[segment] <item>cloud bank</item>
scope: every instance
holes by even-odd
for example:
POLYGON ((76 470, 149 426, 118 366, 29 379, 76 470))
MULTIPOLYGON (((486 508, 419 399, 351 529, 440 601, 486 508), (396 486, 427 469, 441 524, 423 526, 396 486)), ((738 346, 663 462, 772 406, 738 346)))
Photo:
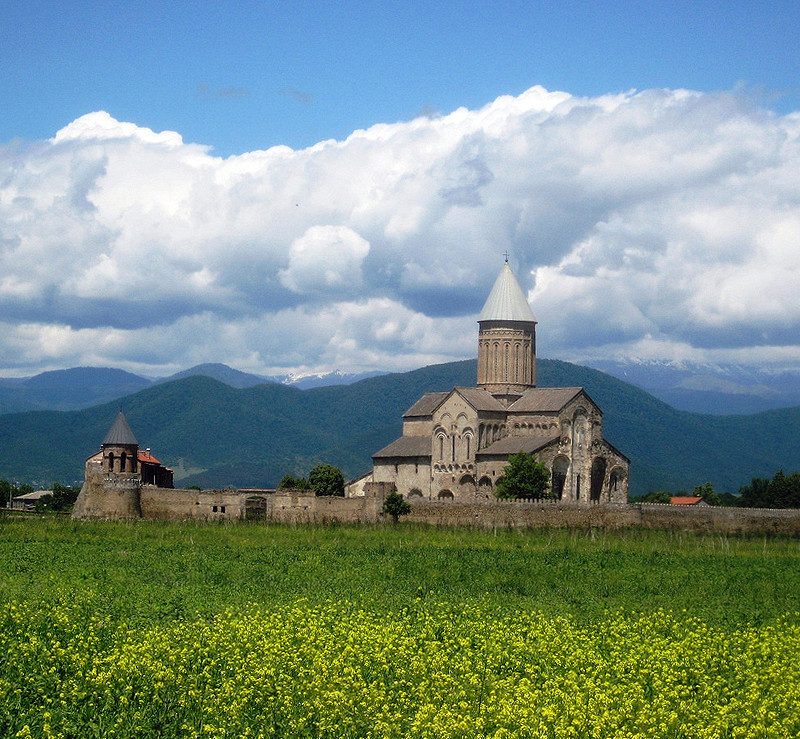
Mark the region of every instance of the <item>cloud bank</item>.
POLYGON ((249 371, 398 370, 475 355, 477 315, 507 252, 539 320, 539 355, 582 361, 613 357, 670 358, 799 366, 800 354, 800 114, 776 115, 733 93, 706 94, 683 90, 649 90, 586 99, 534 87, 517 97, 503 96, 480 109, 378 125, 300 151, 281 146, 222 159, 171 131, 157 132, 97 111, 75 120, 46 141, 7 143, 0 155, 0 374, 20 374, 74 365, 109 365, 149 374, 168 373, 200 362, 221 361, 249 371))

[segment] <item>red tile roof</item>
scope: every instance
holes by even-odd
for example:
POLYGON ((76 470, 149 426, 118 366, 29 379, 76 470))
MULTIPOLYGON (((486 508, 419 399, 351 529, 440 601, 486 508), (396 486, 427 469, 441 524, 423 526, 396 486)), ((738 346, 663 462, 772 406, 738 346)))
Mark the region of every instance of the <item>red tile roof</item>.
POLYGON ((138 461, 142 462, 161 465, 160 461, 155 458, 148 450, 141 450, 141 448, 138 452, 138 461))
POLYGON ((695 505, 702 501, 702 497, 698 496, 672 496, 670 502, 673 505, 695 505))

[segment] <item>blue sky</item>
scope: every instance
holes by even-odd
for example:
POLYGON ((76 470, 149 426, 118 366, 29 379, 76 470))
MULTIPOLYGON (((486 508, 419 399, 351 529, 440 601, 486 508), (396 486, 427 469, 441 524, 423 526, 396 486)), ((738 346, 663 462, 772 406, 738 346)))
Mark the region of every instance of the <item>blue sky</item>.
POLYGON ((704 91, 740 89, 783 112, 800 107, 800 63, 796 37, 800 28, 800 2, 447 2, 44 2, 32 0, 0 5, 0 141, 47 138, 76 117, 95 110, 157 130, 178 130, 186 141, 209 145, 222 156, 283 144, 299 149, 329 138, 343 139, 357 128, 411 119, 421 111, 449 112, 461 106, 476 108, 503 94, 517 95, 535 84, 584 96, 654 87, 687 88, 704 91))
POLYGON ((36 2, 0 3, 0 377, 74 366, 113 366, 149 375, 168 374, 206 361, 259 373, 402 370, 476 355, 476 317, 507 252, 539 322, 540 355, 582 362, 646 358, 800 369, 800 56, 800 2, 601 3, 577 2, 322 3, 36 2))

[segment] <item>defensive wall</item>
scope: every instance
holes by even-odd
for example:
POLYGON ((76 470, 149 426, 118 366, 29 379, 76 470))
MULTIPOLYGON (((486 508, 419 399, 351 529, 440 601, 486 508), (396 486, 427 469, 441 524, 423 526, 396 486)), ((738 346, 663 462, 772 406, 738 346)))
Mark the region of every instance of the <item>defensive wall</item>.
MULTIPOLYGON (((531 501, 478 500, 472 501, 410 499, 411 511, 403 520, 422 524, 487 528, 543 528, 612 529, 635 528, 676 530, 725 534, 742 533, 771 533, 800 536, 800 509, 753 509, 657 504, 590 504, 547 500, 531 501)), ((80 495, 73 514, 74 518, 138 518, 168 520, 249 520, 293 524, 373 524, 389 519, 382 514, 384 498, 393 487, 392 483, 366 483, 363 495, 355 497, 317 497, 311 491, 288 490, 217 490, 169 489, 137 484, 131 480, 96 480, 80 495)))

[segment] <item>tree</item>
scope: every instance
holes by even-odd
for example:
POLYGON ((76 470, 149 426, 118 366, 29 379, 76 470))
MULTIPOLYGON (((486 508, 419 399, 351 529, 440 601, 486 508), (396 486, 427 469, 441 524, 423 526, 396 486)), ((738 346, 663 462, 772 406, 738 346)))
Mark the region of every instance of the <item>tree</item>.
POLYGON ((6 480, 0 480, 0 506, 5 507, 10 499, 16 495, 16 489, 11 483, 6 480))
POLYGON ((653 491, 645 495, 641 500, 646 503, 653 503, 670 504, 672 496, 670 492, 666 491, 653 491))
POLYGON ((340 469, 329 464, 321 463, 315 466, 310 472, 308 476, 308 482, 317 496, 344 496, 344 478, 340 469))
POLYGON ((78 493, 73 487, 61 485, 60 483, 54 483, 53 487, 52 498, 50 502, 50 509, 57 511, 61 511, 70 509, 77 499, 78 493))
POLYGON ((707 482, 702 485, 699 485, 694 488, 692 495, 697 497, 701 497, 707 504, 714 506, 719 506, 722 502, 719 495, 715 491, 711 482, 707 482))
POLYGON ((550 487, 550 472, 544 464, 537 461, 533 455, 523 452, 509 455, 509 462, 504 474, 497 483, 495 496, 502 499, 537 498, 552 497, 553 493, 550 487))
POLYGON ((290 474, 286 474, 281 480, 278 485, 278 489, 285 490, 289 489, 296 490, 310 490, 311 486, 305 477, 295 477, 290 474))
POLYGON ((383 512, 391 516, 394 523, 398 522, 399 516, 408 514, 411 510, 411 506, 397 491, 393 490, 385 498, 383 506, 383 512))
POLYGON ((766 508, 800 508, 800 471, 787 475, 780 469, 771 480, 757 478, 753 478, 749 485, 740 488, 740 503, 741 507, 766 508))

